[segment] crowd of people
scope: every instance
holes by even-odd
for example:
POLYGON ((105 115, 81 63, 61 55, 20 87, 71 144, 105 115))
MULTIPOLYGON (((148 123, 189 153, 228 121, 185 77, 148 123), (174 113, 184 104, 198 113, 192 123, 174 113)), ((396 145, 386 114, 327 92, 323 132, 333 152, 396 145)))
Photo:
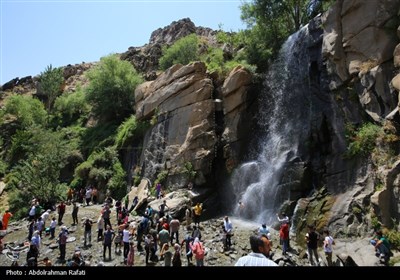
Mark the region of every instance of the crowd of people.
MULTIPOLYGON (((187 205, 185 212, 185 219, 186 231, 180 240, 181 220, 170 215, 170 208, 164 198, 156 210, 148 204, 144 212, 135 211, 140 217, 140 221, 136 223, 128 217, 132 211, 137 210, 138 200, 137 196, 132 200, 130 208, 128 196, 114 202, 110 195, 107 194, 96 222, 87 217, 81 225, 84 231, 83 248, 88 248, 92 246, 92 227, 96 224, 97 237, 94 242, 102 242, 103 247, 102 254, 103 262, 110 261, 121 255, 124 265, 133 266, 135 261, 135 251, 144 252, 146 265, 153 265, 158 262, 163 262, 164 266, 182 266, 184 262, 182 256, 186 256, 186 265, 204 266, 204 261, 206 250, 203 244, 200 224, 203 210, 203 204, 199 202, 194 205, 187 205), (111 208, 115 209, 115 223, 112 212, 111 208)), ((49 266, 53 265, 47 257, 39 261, 43 237, 43 232, 50 239, 56 239, 59 251, 57 262, 72 266, 82 266, 86 264, 79 249, 74 251, 73 256, 66 260, 67 245, 69 236, 69 231, 62 221, 66 211, 66 203, 72 206, 72 226, 79 226, 78 216, 79 206, 90 206, 98 203, 98 194, 95 187, 90 187, 83 191, 74 192, 69 189, 67 193, 67 202, 62 201, 52 209, 43 209, 38 198, 32 200, 28 215, 29 224, 28 231, 29 250, 27 254, 26 265, 31 266, 49 266), (58 217, 50 215, 53 210, 57 211, 58 217)), ((265 223, 257 229, 257 234, 250 236, 249 242, 252 252, 239 258, 234 266, 274 266, 278 265, 273 260, 271 232, 265 223)), ((308 225, 308 231, 304 237, 306 243, 308 259, 311 266, 321 265, 321 259, 318 254, 318 247, 322 244, 327 266, 333 266, 332 256, 335 240, 327 229, 323 230, 323 236, 317 232, 314 225, 308 225)), ((279 223, 279 238, 283 256, 287 257, 291 250, 290 245, 290 220, 286 213, 282 212, 276 216, 279 223)), ((379 257, 387 264, 391 254, 389 242, 381 231, 377 231, 376 236, 370 241, 379 257)), ((222 228, 222 241, 224 250, 230 250, 233 245, 234 227, 230 218, 226 215, 221 222, 222 228)), ((6 231, 12 214, 8 209, 0 222, 0 230, 6 231)), ((0 249, 2 249, 1 236, 0 237, 0 249)), ((160 198, 161 186, 157 198, 160 198)), ((241 202, 240 206, 245 207, 241 202)))

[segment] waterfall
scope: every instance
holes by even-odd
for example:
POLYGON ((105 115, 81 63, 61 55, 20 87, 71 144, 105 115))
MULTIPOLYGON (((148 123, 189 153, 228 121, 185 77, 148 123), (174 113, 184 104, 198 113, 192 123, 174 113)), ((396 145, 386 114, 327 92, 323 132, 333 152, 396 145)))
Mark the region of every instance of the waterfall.
POLYGON ((276 214, 284 201, 290 199, 288 187, 280 184, 285 165, 299 156, 299 146, 303 145, 309 132, 310 105, 308 44, 309 46, 308 25, 290 36, 281 49, 278 58, 273 64, 268 72, 265 81, 260 104, 259 120, 262 133, 260 144, 256 149, 254 160, 244 163, 233 172, 230 183, 233 189, 234 201, 233 207, 235 216, 261 223, 271 223, 276 220, 276 214), (243 207, 239 207, 239 202, 243 202, 243 207))

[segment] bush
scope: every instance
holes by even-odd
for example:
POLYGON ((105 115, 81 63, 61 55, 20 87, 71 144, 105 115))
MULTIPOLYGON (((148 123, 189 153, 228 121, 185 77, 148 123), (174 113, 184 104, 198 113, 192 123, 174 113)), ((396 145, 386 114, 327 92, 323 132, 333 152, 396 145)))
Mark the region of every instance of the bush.
POLYGON ((33 98, 29 96, 21 95, 12 95, 5 99, 4 107, 0 111, 0 124, 4 123, 6 119, 15 119, 18 125, 18 129, 24 129, 29 127, 33 125, 40 125, 45 126, 47 118, 47 113, 45 109, 43 104, 37 99, 33 98))
POLYGON ((132 115, 130 118, 129 118, 119 126, 117 130, 117 134, 115 138, 115 144, 117 148, 121 148, 125 146, 135 139, 142 137, 144 133, 148 126, 147 123, 141 122, 137 122, 136 117, 132 115))
POLYGON ((367 155, 371 153, 374 149, 376 145, 376 140, 379 135, 381 131, 380 127, 374 124, 366 123, 358 130, 354 130, 349 137, 350 143, 348 146, 347 155, 351 157, 358 155, 367 155))
POLYGON ((126 193, 126 175, 118 158, 118 154, 114 147, 108 147, 94 152, 89 156, 87 160, 76 167, 74 182, 80 181, 83 182, 95 182, 99 190, 105 190, 108 186, 111 191, 111 195, 120 200, 126 193))
POLYGON ((76 92, 62 95, 55 100, 54 109, 53 113, 57 123, 62 126, 67 126, 72 124, 80 119, 86 120, 87 116, 91 109, 85 98, 84 92, 80 87, 76 92))
POLYGON ((175 64, 180 64, 185 65, 193 61, 199 60, 198 49, 198 44, 199 40, 195 33, 190 35, 182 38, 176 41, 172 46, 163 48, 163 55, 160 59, 159 64, 161 69, 165 70, 175 64))
POLYGON ((109 55, 109 56, 101 58, 100 63, 86 74, 90 82, 85 91, 87 99, 92 106, 94 114, 104 122, 113 121, 118 123, 134 113, 134 93, 136 86, 142 83, 142 79, 133 67, 128 61, 122 61, 115 55, 109 55))
POLYGON ((63 91, 63 85, 64 81, 63 72, 62 68, 53 68, 51 64, 46 67, 45 71, 40 73, 39 79, 39 83, 38 92, 44 95, 47 99, 47 108, 49 112, 52 110, 52 107, 55 100, 63 91))

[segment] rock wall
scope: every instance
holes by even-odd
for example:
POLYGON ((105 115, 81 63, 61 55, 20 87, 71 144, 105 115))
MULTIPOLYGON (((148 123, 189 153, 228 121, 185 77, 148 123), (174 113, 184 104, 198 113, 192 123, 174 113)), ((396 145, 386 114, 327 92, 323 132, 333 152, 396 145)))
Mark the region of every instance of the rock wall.
MULTIPOLYGON (((316 193, 310 198, 321 196, 331 201, 329 208, 324 207, 323 213, 311 210, 316 208, 306 201, 319 201, 311 199, 299 201, 296 210, 301 212, 307 221, 314 221, 321 228, 328 226, 338 235, 370 235, 374 225, 372 221, 376 220, 389 227, 392 223, 392 218, 399 219, 398 196, 397 184, 399 173, 398 163, 393 162, 399 152, 397 136, 399 127, 398 100, 397 74, 399 65, 399 14, 400 2, 392 0, 365 1, 359 0, 338 0, 322 17, 321 25, 323 29, 320 55, 317 50, 310 64, 313 98, 313 127, 310 139, 311 147, 309 157, 313 183, 316 187, 325 186, 328 190, 327 194, 316 193), (381 126, 386 134, 392 135, 391 141, 382 136, 377 141, 377 147, 371 155, 351 157, 346 155, 348 143, 346 127, 350 124, 358 127, 369 122, 381 126)), ((317 35, 319 28, 314 29, 317 35)))
POLYGON ((195 62, 188 65, 174 65, 153 81, 143 83, 135 90, 136 116, 138 120, 152 120, 153 127, 146 133, 140 164, 143 176, 153 182, 162 171, 168 171, 167 187, 169 191, 186 188, 189 180, 184 167, 185 163, 190 162, 196 172, 194 184, 196 190, 199 186, 197 195, 202 196, 202 200, 212 197, 212 193, 216 192, 215 183, 217 178, 214 171, 221 168, 214 165, 218 163, 226 163, 226 170, 239 162, 240 152, 239 146, 245 143, 244 139, 243 127, 250 127, 242 122, 244 121, 249 100, 247 93, 251 85, 252 77, 250 73, 242 67, 238 67, 232 70, 221 86, 213 79, 202 62, 195 62), (227 152, 220 154, 216 151, 220 148, 227 152), (221 95, 221 99, 215 97, 221 95))

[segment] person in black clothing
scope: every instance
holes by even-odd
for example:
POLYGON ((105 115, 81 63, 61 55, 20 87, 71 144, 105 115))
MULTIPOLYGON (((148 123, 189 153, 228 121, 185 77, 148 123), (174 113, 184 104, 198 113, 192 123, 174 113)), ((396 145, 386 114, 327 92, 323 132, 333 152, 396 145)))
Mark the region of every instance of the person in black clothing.
POLYGON ((27 265, 31 267, 37 267, 38 260, 37 260, 39 253, 39 252, 37 248, 34 244, 31 244, 28 252, 27 253, 27 258, 26 256, 27 261, 27 265))
POLYGON ((306 243, 307 243, 308 255, 310 263, 313 267, 314 263, 313 256, 313 254, 315 258, 318 266, 319 260, 318 254, 317 250, 318 246, 319 235, 316 231, 315 233, 315 227, 312 225, 310 225, 308 226, 309 230, 305 237, 306 243))

